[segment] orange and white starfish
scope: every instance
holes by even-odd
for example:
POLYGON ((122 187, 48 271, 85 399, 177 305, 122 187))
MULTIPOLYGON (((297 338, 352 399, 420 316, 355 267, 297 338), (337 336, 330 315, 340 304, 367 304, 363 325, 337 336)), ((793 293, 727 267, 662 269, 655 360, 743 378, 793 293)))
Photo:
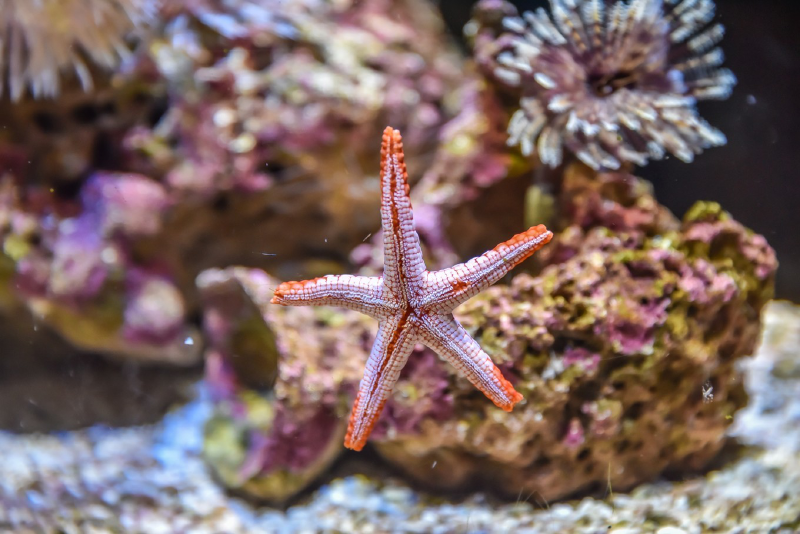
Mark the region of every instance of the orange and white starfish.
POLYGON ((499 280, 513 268, 551 240, 553 234, 542 225, 534 226, 468 262, 438 271, 428 271, 424 263, 419 238, 414 224, 400 131, 387 127, 384 132, 381 153, 381 214, 384 244, 384 272, 382 277, 331 275, 311 280, 282 283, 276 288, 272 302, 284 305, 334 305, 359 311, 379 320, 380 325, 353 408, 345 440, 345 447, 361 451, 377 421, 388 397, 416 343, 428 346, 451 364, 500 408, 509 412, 522 397, 504 377, 488 356, 451 315, 456 307, 499 280))

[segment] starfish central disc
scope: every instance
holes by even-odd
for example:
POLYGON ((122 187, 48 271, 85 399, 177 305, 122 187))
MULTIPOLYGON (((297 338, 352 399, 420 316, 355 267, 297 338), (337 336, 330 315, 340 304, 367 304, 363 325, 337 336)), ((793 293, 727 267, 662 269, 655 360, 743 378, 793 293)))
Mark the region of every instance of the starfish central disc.
POLYGON ((380 325, 353 407, 344 446, 356 450, 363 448, 383 409, 385 403, 416 344, 421 343, 435 351, 503 410, 509 411, 523 398, 504 377, 488 356, 451 315, 456 307, 499 280, 512 269, 550 241, 553 234, 542 225, 532 227, 467 262, 440 271, 428 271, 424 264, 419 238, 414 225, 401 134, 388 126, 384 131, 381 152, 381 213, 384 247, 384 274, 380 277, 333 275, 303 281, 282 283, 276 288, 272 302, 283 305, 332 305, 359 311, 377 319, 380 325))

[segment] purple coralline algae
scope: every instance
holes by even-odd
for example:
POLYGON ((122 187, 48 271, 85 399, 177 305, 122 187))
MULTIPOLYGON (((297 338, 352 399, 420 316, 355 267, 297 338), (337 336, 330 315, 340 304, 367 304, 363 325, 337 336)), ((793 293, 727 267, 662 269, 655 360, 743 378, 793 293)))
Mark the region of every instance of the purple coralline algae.
MULTIPOLYGON (((371 442, 382 458, 429 486, 454 491, 482 481, 502 493, 537 492, 547 500, 606 487, 628 488, 666 472, 702 468, 721 450, 730 416, 747 402, 735 362, 752 351, 758 332, 759 311, 772 293, 776 256, 763 239, 743 227, 713 203, 697 203, 680 222, 654 200, 646 183, 625 173, 593 174, 580 164, 568 168, 555 203, 556 249, 542 260, 538 276, 523 274, 470 300, 455 314, 526 398, 510 415, 499 411, 474 392, 467 381, 425 349, 414 351, 390 398, 371 442), (704 402, 703 388, 713 384, 714 402, 704 402)), ((278 349, 279 356, 261 369, 278 369, 278 382, 259 388, 234 384, 258 373, 229 370, 258 357, 238 358, 233 350, 219 353, 229 372, 216 374, 226 393, 212 427, 243 425, 256 404, 235 411, 231 405, 256 398, 276 414, 290 406, 296 423, 328 413, 342 425, 368 351, 373 330, 361 322, 355 331, 356 313, 315 308, 275 308, 266 304, 272 282, 258 270, 231 270, 250 296, 226 311, 206 306, 206 314, 248 323, 240 310, 251 309, 276 337, 314 346, 278 349), (316 336, 349 345, 321 351, 316 336)), ((252 476, 249 484, 239 479, 227 483, 262 498, 284 500, 334 459, 339 449, 318 436, 294 439, 295 447, 313 446, 317 453, 303 454, 308 469, 282 494, 262 489, 274 485, 272 458, 281 457, 273 435, 302 435, 272 414, 259 428, 251 424, 234 466, 252 476)), ((217 434, 207 435, 207 447, 219 452, 212 462, 215 467, 231 458, 216 444, 217 434)), ((227 347, 236 336, 230 333, 219 338, 227 347)))
POLYGON ((378 210, 368 210, 378 196, 374 140, 388 121, 404 129, 407 150, 423 165, 442 125, 456 113, 444 103, 459 84, 462 60, 444 34, 442 22, 425 1, 269 2, 204 0, 162 3, 155 22, 112 79, 103 78, 94 92, 77 95, 67 90, 57 102, 0 103, 12 126, 0 135, 0 158, 12 205, 0 205, 4 246, 1 274, 7 293, 78 347, 95 352, 169 362, 196 363, 202 346, 186 322, 199 309, 194 279, 203 269, 234 264, 269 266, 278 275, 341 270, 348 262, 347 253, 373 230, 378 221, 378 210))
POLYGON ((737 80, 729 70, 720 67, 724 57, 718 45, 724 34, 723 25, 714 22, 715 8, 713 1, 671 0, 640 0, 608 2, 584 0, 567 1, 551 0, 551 15, 542 8, 519 17, 511 5, 493 0, 479 2, 470 31, 476 44, 476 58, 486 72, 520 100, 508 126, 508 144, 518 145, 524 155, 537 154, 541 162, 553 168, 562 163, 565 148, 593 169, 616 170, 627 162, 643 165, 650 159, 661 159, 668 153, 688 163, 706 147, 725 145, 725 136, 697 115, 696 101, 727 98, 737 80))
POLYGON ((444 421, 453 416, 453 399, 450 389, 450 377, 444 369, 438 356, 428 348, 417 348, 409 358, 409 361, 401 373, 402 379, 385 408, 386 415, 378 422, 372 435, 379 439, 401 434, 412 433, 418 430, 423 421, 444 421))
POLYGON ((140 242, 162 231, 163 214, 170 204, 163 186, 145 177, 132 174, 97 173, 89 179, 76 203, 57 203, 47 194, 29 194, 26 200, 10 178, 4 184, 5 208, 9 216, 0 230, 7 261, 13 261, 7 281, 16 288, 14 298, 21 301, 37 319, 48 324, 76 346, 84 350, 101 352, 119 357, 187 364, 198 361, 201 349, 197 332, 187 324, 184 299, 171 277, 155 258, 142 254, 140 242))
POLYGON ((225 485, 261 499, 279 503, 293 496, 328 468, 340 452, 346 426, 347 400, 355 391, 374 332, 369 320, 354 312, 339 313, 324 309, 286 308, 268 304, 276 281, 259 269, 230 268, 223 270, 208 270, 200 274, 197 281, 204 307, 204 323, 208 340, 206 377, 214 402, 214 412, 205 427, 204 454, 211 467, 225 485))
MULTIPOLYGON (((0 105, 11 126, 0 133, 0 305, 4 335, 31 330, 29 315, 24 328, 14 328, 24 310, 80 350, 151 362, 194 364, 204 352, 213 414, 205 426, 204 455, 215 476, 229 489, 279 504, 289 500, 331 466, 340 453, 346 421, 374 337, 375 323, 354 312, 321 308, 282 308, 268 304, 277 280, 307 278, 355 264, 362 274, 376 274, 382 266, 378 214, 377 135, 388 123, 404 132, 416 221, 428 267, 434 269, 474 256, 522 228, 526 218, 553 228, 557 237, 519 275, 464 304, 455 315, 526 398, 512 413, 501 412, 427 349, 413 351, 370 441, 378 455, 429 486, 457 490, 479 481, 515 498, 521 491, 549 500, 608 487, 623 490, 667 472, 704 468, 720 450, 732 414, 747 403, 736 362, 754 349, 763 304, 772 296, 776 259, 765 239, 744 228, 714 203, 697 203, 680 221, 654 199, 650 185, 629 173, 630 167, 670 153, 687 161, 705 147, 724 143, 724 136, 696 115, 697 100, 727 97, 735 78, 720 66, 722 27, 713 21, 714 2, 635 0, 625 2, 552 1, 552 17, 543 11, 522 18, 503 0, 481 0, 466 31, 475 55, 473 64, 464 62, 444 35, 441 19, 422 0, 313 1, 194 0, 161 3, 159 18, 122 69, 79 98, 65 86, 59 101, 0 105), (191 325, 202 310, 202 334, 191 325)), ((28 78, 12 86, 42 87, 28 78)))
MULTIPOLYGON (((204 309, 204 322, 210 345, 207 350, 206 378, 214 403, 214 413, 206 427, 204 451, 210 465, 226 485, 270 502, 285 502, 330 466, 341 452, 349 405, 356 390, 375 334, 375 326, 370 319, 355 312, 320 308, 287 308, 268 303, 277 282, 259 269, 237 268, 204 271, 198 278, 204 309)), ((419 348, 412 355, 374 433, 383 439, 415 432, 432 421, 448 421, 453 415, 452 378, 433 352, 419 348)))
POLYGON ((519 275, 507 286, 497 286, 465 303, 455 315, 503 369, 526 399, 510 415, 476 400, 464 379, 452 375, 452 416, 446 421, 423 420, 418 430, 373 440, 379 453, 414 477, 440 488, 455 489, 480 480, 502 493, 537 492, 547 500, 607 487, 626 489, 667 471, 703 468, 721 449, 731 414, 747 403, 736 361, 750 354, 758 338, 759 312, 771 295, 777 265, 773 251, 761 237, 744 228, 713 203, 699 203, 688 212, 681 224, 651 200, 643 183, 626 175, 623 190, 640 192, 620 205, 620 174, 600 175, 591 185, 577 178, 564 181, 563 208, 576 198, 589 198, 588 189, 605 198, 605 212, 616 225, 625 211, 633 211, 635 224, 612 232, 600 217, 584 218, 579 211, 561 211, 555 245, 563 235, 562 250, 552 252, 539 276, 519 275), (714 385, 714 403, 703 402, 704 384, 714 385))

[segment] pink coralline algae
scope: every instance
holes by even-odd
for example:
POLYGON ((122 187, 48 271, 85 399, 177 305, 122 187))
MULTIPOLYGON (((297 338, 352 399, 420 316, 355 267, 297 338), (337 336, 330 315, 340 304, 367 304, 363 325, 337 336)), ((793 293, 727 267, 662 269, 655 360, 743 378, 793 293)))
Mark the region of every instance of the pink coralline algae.
POLYGON ((651 282, 649 275, 641 284, 641 288, 633 289, 632 293, 621 298, 613 294, 607 294, 602 288, 591 296, 599 301, 606 301, 608 305, 608 315, 614 319, 598 323, 595 328, 595 334, 607 338, 616 352, 623 355, 628 355, 652 352, 657 327, 663 324, 667 317, 666 310, 670 303, 667 297, 660 299, 651 297, 648 286, 651 282))
POLYGON ((758 338, 757 314, 771 294, 777 265, 773 251, 759 237, 735 222, 715 204, 697 204, 680 223, 651 200, 647 188, 634 177, 600 176, 592 184, 581 181, 579 173, 563 183, 559 206, 568 206, 576 198, 605 198, 606 213, 620 215, 631 209, 639 214, 627 229, 612 232, 599 217, 587 219, 574 210, 560 211, 556 222, 562 229, 553 242, 565 238, 571 254, 551 254, 539 276, 517 275, 508 286, 497 286, 465 303, 456 314, 460 322, 503 367, 527 401, 501 421, 490 410, 475 403, 463 378, 452 377, 452 416, 445 421, 422 420, 416 430, 383 434, 374 444, 383 457, 424 483, 451 489, 480 480, 497 488, 539 492, 548 500, 611 481, 614 488, 630 487, 667 469, 701 468, 721 449, 730 414, 746 402, 735 360, 750 354, 758 338), (703 403, 702 388, 709 379, 714 383, 714 404, 703 403), (445 469, 430 470, 433 461, 445 469))
POLYGON ((559 211, 562 217, 584 230, 594 227, 606 227, 613 231, 622 233, 636 231, 643 231, 649 235, 669 229, 676 229, 676 224, 668 210, 659 204, 652 195, 652 189, 649 184, 627 173, 616 172, 595 174, 587 172, 579 166, 571 166, 565 169, 562 186, 563 192, 559 197, 559 211))
POLYGON ((175 285, 168 277, 155 272, 148 272, 131 269, 126 280, 126 304, 123 316, 123 328, 122 333, 126 340, 134 344, 169 345, 172 340, 186 342, 186 338, 179 338, 185 333, 186 311, 183 296, 175 285))
POLYGON ((20 298, 35 315, 49 323, 76 346, 120 356, 188 363, 196 361, 200 347, 194 344, 195 333, 186 324, 186 312, 183 297, 170 276, 154 257, 142 256, 138 248, 140 241, 162 231, 162 215, 169 205, 166 192, 161 185, 145 177, 132 174, 97 173, 88 180, 76 203, 60 203, 47 194, 41 195, 44 201, 37 207, 35 194, 24 200, 21 194, 11 210, 13 220, 28 221, 30 225, 11 224, 3 230, 4 248, 16 262, 14 281, 20 298))
MULTIPOLYGON (((622 236, 634 234, 652 237, 679 230, 679 223, 672 214, 654 198, 650 184, 630 174, 619 172, 595 173, 581 164, 574 164, 566 167, 559 183, 560 190, 554 205, 556 228, 561 229, 561 234, 551 247, 541 252, 544 263, 561 263, 574 255, 589 231, 595 228, 606 228, 622 236)), ((655 250, 651 254, 669 254, 655 250)), ((752 238, 757 241, 759 235, 752 238)))
POLYGON ((119 235, 133 237, 153 235, 162 230, 162 215, 172 203, 165 188, 157 182, 144 177, 131 174, 98 174, 87 182, 81 192, 81 201, 87 217, 94 219, 103 235, 108 236, 119 235))
MULTIPOLYGON (((278 274, 315 274, 340 270, 348 263, 347 253, 376 227, 378 211, 367 210, 377 199, 377 140, 387 120, 404 127, 407 151, 422 165, 428 160, 441 127, 457 113, 447 102, 460 83, 463 60, 449 40, 433 7, 421 0, 348 2, 221 0, 153 3, 108 1, 99 14, 157 15, 124 67, 89 94, 65 90, 57 102, 37 101, 0 106, 11 122, 0 136, 0 163, 15 202, 0 208, 5 246, 1 276, 16 300, 85 350, 132 356, 160 344, 166 361, 196 362, 201 348, 187 320, 199 307, 193 279, 204 269, 234 264, 268 265, 278 274), (74 319, 88 328, 75 328, 63 306, 69 306, 74 319), (123 14, 117 9, 129 4, 133 7, 123 14)), ((93 7, 97 1, 71 0, 61 8, 93 7)), ((15 9, 0 18, 21 12, 23 2, 14 2, 15 9)))
MULTIPOLYGON (((696 249, 702 252, 710 252, 711 244, 718 244, 715 248, 715 253, 722 258, 734 250, 741 249, 742 256, 735 265, 744 271, 749 271, 750 266, 756 266, 755 273, 758 279, 763 280, 772 275, 772 271, 766 267, 767 263, 764 258, 765 250, 771 250, 764 236, 755 234, 751 239, 743 240, 738 232, 740 225, 716 203, 698 203, 688 215, 696 222, 686 237, 696 249)), ((732 260, 737 259, 736 255, 731 255, 732 260)))
POLYGON ((373 434, 377 439, 387 435, 408 434, 417 431, 423 420, 442 421, 449 419, 453 412, 453 399, 449 387, 451 378, 443 368, 437 355, 428 349, 421 349, 412 353, 406 366, 401 373, 397 390, 385 409, 385 414, 379 421, 373 434))
POLYGON ((346 150, 354 162, 361 158, 359 146, 374 146, 370 141, 388 120, 402 128, 409 148, 416 151, 432 141, 446 116, 438 103, 455 87, 459 61, 433 30, 438 28, 437 18, 427 16, 431 6, 412 0, 390 4, 381 0, 355 3, 206 1, 165 8, 168 15, 163 36, 152 44, 154 65, 171 83, 175 100, 160 124, 150 131, 140 129, 129 137, 128 145, 153 172, 164 173, 171 186, 205 196, 224 189, 265 190, 276 180, 315 172, 317 164, 309 159, 311 152, 319 160, 334 157, 330 150, 346 150))
MULTIPOLYGON (((537 276, 523 274, 468 301, 456 311, 456 317, 492 357, 525 399, 511 414, 502 413, 482 400, 468 381, 425 349, 413 352, 376 427, 371 446, 386 460, 429 486, 457 490, 480 480, 501 492, 536 491, 549 500, 611 482, 614 488, 628 488, 668 470, 703 468, 720 450, 730 415, 746 402, 736 362, 751 351, 758 337, 758 312, 771 294, 776 266, 774 251, 712 203, 699 203, 680 222, 653 200, 648 186, 634 176, 617 173, 589 177, 582 166, 568 169, 556 203, 557 244, 563 251, 546 257, 537 276), (710 380, 714 385, 714 403, 703 403, 702 388, 710 380)), ((215 394, 215 415, 207 428, 206 449, 210 464, 228 486, 277 503, 290 497, 334 461, 340 450, 346 410, 355 393, 373 333, 369 320, 351 311, 320 308, 280 308, 266 303, 276 282, 257 269, 231 269, 204 273, 200 280, 209 340, 208 380, 215 394), (292 436, 303 460, 286 469, 274 463, 282 455, 276 436, 292 436), (324 436, 304 432, 302 425, 323 419, 327 413, 337 422, 324 436)))
POLYGON ((272 502, 283 502, 305 487, 331 464, 339 453, 347 424, 345 417, 350 395, 355 391, 362 371, 359 362, 363 363, 374 334, 369 319, 355 312, 333 312, 321 309, 285 308, 268 303, 277 282, 259 269, 231 268, 223 270, 208 270, 200 274, 197 281, 203 303, 204 325, 209 343, 207 352, 206 379, 214 401, 214 412, 205 429, 204 453, 213 470, 226 486, 272 502))
MULTIPOLYGON (((58 223, 52 246, 52 257, 49 266, 49 276, 42 289, 47 293, 57 298, 61 297, 78 301, 89 299, 97 295, 108 277, 109 267, 102 259, 102 253, 105 245, 102 235, 97 232, 97 221, 91 216, 67 219, 58 223)), ((36 261, 36 255, 22 259, 22 272, 43 272, 45 269, 26 268, 27 260, 36 261)), ((37 287, 36 281, 32 280, 27 285, 23 279, 23 284, 29 287, 37 287)))
POLYGON ((585 441, 583 427, 581 422, 577 417, 570 420, 564 439, 564 446, 569 449, 576 449, 583 445, 585 441))
POLYGON ((246 454, 246 461, 241 465, 238 475, 243 480, 262 478, 280 470, 302 472, 319 460, 320 451, 311 445, 315 444, 326 445, 335 433, 337 425, 335 414, 329 410, 322 409, 307 419, 299 420, 283 405, 278 405, 271 425, 277 431, 269 434, 254 434, 246 454))
POLYGON ((600 354, 592 352, 582 347, 572 347, 564 351, 563 357, 564 365, 568 367, 570 366, 574 366, 588 372, 593 372, 598 368, 601 358, 600 354))
POLYGON ((542 8, 519 17, 508 5, 491 0, 480 3, 472 30, 476 35, 476 57, 488 74, 521 98, 508 126, 509 145, 519 145, 524 155, 537 154, 542 163, 555 168, 564 160, 564 148, 593 169, 617 169, 627 162, 643 165, 650 159, 661 159, 668 153, 688 163, 705 148, 723 145, 726 137, 697 115, 696 101, 728 98, 737 79, 729 70, 720 67, 724 56, 718 45, 725 31, 721 24, 714 22, 715 8, 713 1, 673 0, 638 0, 609 2, 588 0, 551 0, 551 15, 542 8), (486 22, 491 13, 503 13, 502 32, 486 22))

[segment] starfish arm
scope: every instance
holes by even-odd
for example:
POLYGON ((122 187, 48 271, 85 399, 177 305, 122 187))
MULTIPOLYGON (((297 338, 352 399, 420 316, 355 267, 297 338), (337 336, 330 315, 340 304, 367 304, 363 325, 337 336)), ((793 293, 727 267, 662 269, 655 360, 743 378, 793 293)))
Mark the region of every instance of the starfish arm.
POLYGON ((425 320, 421 329, 420 340, 447 361, 490 399, 497 406, 506 411, 511 411, 514 405, 523 398, 505 378, 497 367, 479 345, 452 316, 432 315, 425 320))
POLYGON ((309 280, 286 282, 277 285, 271 303, 289 306, 325 305, 337 306, 354 310, 379 319, 386 317, 391 311, 383 297, 384 288, 382 278, 346 275, 330 275, 309 280))
POLYGON ((395 297, 408 301, 411 292, 422 286, 425 269, 419 238, 414 225, 411 203, 409 197, 409 189, 401 135, 398 130, 388 127, 384 130, 381 152, 381 212, 384 246, 384 282, 395 297))
POLYGON ((383 409, 384 405, 411 353, 417 340, 414 329, 409 323, 410 313, 396 314, 381 323, 353 407, 344 443, 346 447, 358 451, 363 448, 383 409))
POLYGON ((431 313, 444 314, 450 313, 459 305, 498 281, 517 265, 532 255, 550 241, 554 235, 542 225, 532 227, 525 232, 518 234, 483 254, 464 263, 442 270, 426 273, 426 295, 421 304, 422 309, 431 313))

